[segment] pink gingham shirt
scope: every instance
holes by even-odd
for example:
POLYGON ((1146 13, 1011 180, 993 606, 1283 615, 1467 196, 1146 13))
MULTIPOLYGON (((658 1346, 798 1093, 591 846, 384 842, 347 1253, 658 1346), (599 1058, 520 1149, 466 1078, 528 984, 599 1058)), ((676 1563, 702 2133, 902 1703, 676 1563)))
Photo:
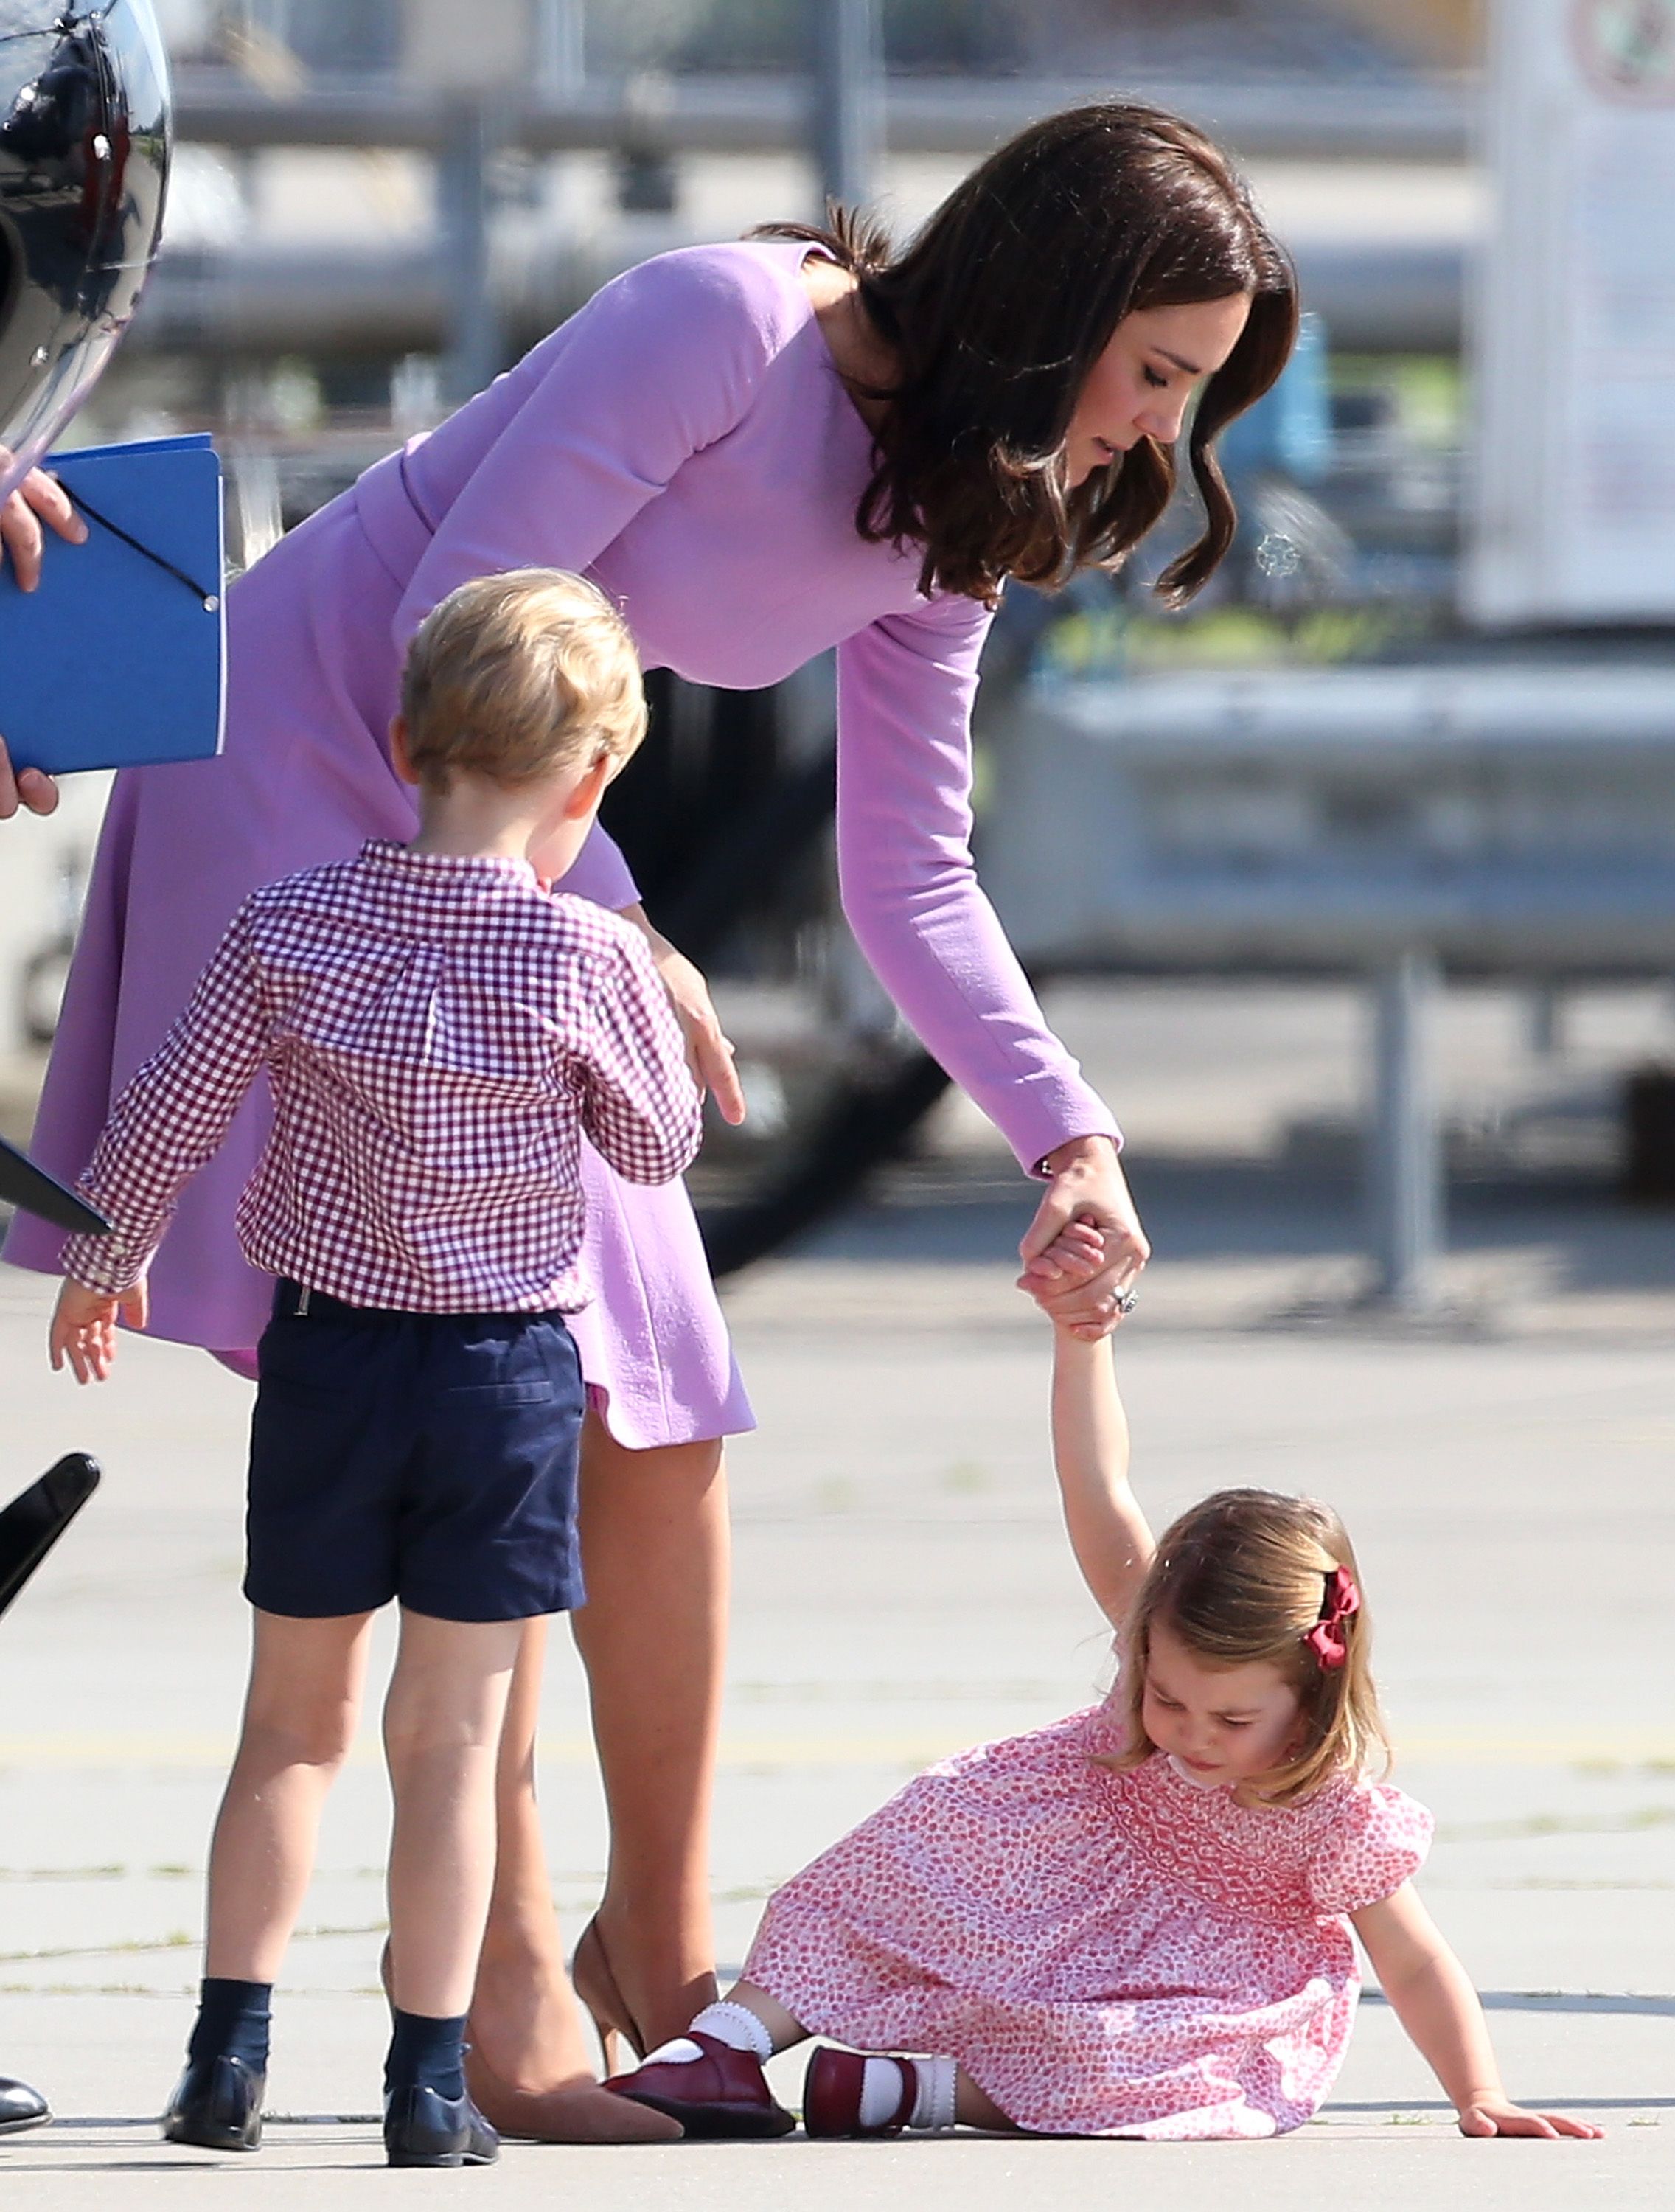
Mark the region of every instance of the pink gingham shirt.
POLYGON ((113 1224, 109 1237, 73 1236, 64 1248, 66 1273, 107 1295, 127 1290, 145 1270, 185 1182, 214 1153, 261 1068, 269 1069, 275 1110, 271 1137, 238 1206, 240 1241, 252 1265, 359 1305, 426 1311, 575 1310, 587 1302, 577 1267, 585 1224, 580 1149, 583 1133, 627 1180, 662 1184, 685 1170, 700 1141, 700 1100, 677 1024, 640 932, 616 915, 579 898, 549 894, 527 863, 508 858, 443 855, 373 840, 356 859, 298 873, 254 892, 234 919, 170 1036, 119 1096, 80 1187, 113 1224))

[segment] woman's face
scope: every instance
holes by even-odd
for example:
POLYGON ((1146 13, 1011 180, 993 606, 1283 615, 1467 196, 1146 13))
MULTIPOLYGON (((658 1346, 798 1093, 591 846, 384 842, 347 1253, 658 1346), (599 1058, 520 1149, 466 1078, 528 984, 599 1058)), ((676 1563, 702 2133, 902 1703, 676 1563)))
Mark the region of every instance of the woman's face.
POLYGON ((1211 301, 1135 311, 1121 321, 1085 380, 1065 441, 1066 482, 1073 488, 1148 436, 1168 447, 1179 437, 1186 410, 1195 389, 1225 362, 1244 329, 1250 307, 1249 295, 1240 294, 1211 301))

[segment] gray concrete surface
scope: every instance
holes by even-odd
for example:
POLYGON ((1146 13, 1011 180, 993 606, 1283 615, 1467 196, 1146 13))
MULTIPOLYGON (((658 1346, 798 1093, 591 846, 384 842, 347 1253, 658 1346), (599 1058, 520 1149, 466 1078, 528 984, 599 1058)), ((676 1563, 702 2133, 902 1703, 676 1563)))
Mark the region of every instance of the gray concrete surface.
MULTIPOLYGON (((1603 2119, 1600 2145, 1466 2144, 1387 2008, 1367 2005, 1337 2094, 1319 2124, 1278 2144, 1184 2148, 1008 2141, 581 2151, 513 2147, 490 2173, 389 2179, 371 2124, 384 2027, 374 1987, 387 1803, 370 1735, 330 1808, 319 1875, 278 2008, 270 2146, 258 2160, 222 2161, 162 2147, 149 2121, 168 2087, 190 2014, 205 1841, 240 1700, 245 1631, 237 1591, 244 1385, 178 1347, 133 1344, 102 1393, 45 1373, 42 1285, 0 1273, 4 1490, 75 1444, 105 1461, 106 1488, 0 1630, 0 2061, 52 2093, 58 2124, 0 2146, 0 2180, 33 2209, 231 2199, 335 2209, 384 2191, 461 2190, 495 2203, 843 2208, 1196 2203, 1219 2188, 1254 2209, 1326 2194, 1375 2207, 1665 2206, 1675 2200, 1675 1672, 1672 1223, 1625 1215, 1579 1183, 1458 1194, 1460 1310, 1435 1330, 1393 1332, 1353 1308, 1355 1203, 1348 1183, 1265 1163, 1202 1099, 1196 1153, 1137 1152, 1135 1172, 1162 1253, 1120 1355, 1143 1494, 1159 1519, 1210 1487, 1247 1480, 1329 1494, 1355 1530, 1372 1595, 1402 1781, 1439 1815, 1425 1894, 1485 1994, 1513 2094, 1603 2119)), ((1004 1258, 1029 1200, 970 1130, 941 1158, 893 1178, 881 1204, 739 1284, 730 1303, 763 1426, 734 1452, 738 1589, 714 1872, 724 1960, 737 1962, 767 1889, 930 1756, 1068 1710, 1099 1684, 1102 1640, 1065 1550, 1044 1444, 1045 1334, 1007 1286, 1004 1258)), ((573 1929, 598 1893, 604 1831, 574 1658, 553 1661, 542 1778, 555 1894, 573 1929)))

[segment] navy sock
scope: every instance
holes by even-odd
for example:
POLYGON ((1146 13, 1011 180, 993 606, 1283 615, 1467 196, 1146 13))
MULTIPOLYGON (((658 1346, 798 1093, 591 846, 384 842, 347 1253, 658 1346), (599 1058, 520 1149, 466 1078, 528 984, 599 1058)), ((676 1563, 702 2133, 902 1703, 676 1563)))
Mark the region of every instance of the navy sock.
POLYGON ((386 2060, 385 2082, 386 2094, 415 2087, 429 2087, 446 2098, 456 2099, 464 2095, 463 2051, 465 2016, 439 2018, 409 2013, 392 2008, 393 2031, 386 2060))
POLYGON ((209 2062, 219 2057, 236 2057, 258 2074, 265 2071, 269 2056, 271 1984, 219 1978, 206 1978, 201 1982, 199 2011, 188 2043, 188 2059, 193 2064, 209 2062))

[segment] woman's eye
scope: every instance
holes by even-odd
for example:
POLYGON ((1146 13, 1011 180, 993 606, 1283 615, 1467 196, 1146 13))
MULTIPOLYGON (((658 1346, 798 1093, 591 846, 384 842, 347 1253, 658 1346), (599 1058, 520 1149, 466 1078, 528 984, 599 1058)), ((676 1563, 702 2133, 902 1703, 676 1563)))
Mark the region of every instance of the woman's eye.
POLYGON ((1143 371, 1145 382, 1154 389, 1162 390, 1168 388, 1169 380, 1168 376, 1158 373, 1150 366, 1146 366, 1143 371))

